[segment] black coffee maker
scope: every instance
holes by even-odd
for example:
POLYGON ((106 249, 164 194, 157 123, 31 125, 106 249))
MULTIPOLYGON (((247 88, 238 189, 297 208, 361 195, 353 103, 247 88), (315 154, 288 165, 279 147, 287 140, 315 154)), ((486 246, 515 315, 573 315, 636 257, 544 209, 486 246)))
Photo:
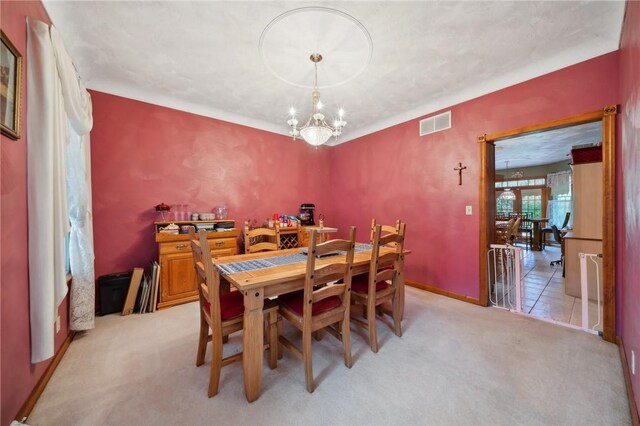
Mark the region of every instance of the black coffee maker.
POLYGON ((310 203, 303 203, 300 207, 300 213, 298 216, 301 222, 301 226, 315 226, 314 215, 315 205, 310 203))

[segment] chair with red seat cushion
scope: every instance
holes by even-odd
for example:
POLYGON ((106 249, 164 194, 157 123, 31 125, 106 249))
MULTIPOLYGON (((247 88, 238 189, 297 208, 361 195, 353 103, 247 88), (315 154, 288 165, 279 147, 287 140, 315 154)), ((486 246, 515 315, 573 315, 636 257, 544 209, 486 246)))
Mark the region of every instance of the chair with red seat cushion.
POLYGON ((351 355, 349 321, 350 310, 351 278, 355 244, 355 228, 351 227, 349 240, 336 239, 318 244, 316 231, 312 230, 310 234, 304 290, 278 297, 279 313, 302 332, 302 350, 298 349, 294 344, 283 336, 279 336, 279 342, 304 362, 306 387, 309 393, 314 391, 312 364, 312 334, 319 330, 325 329, 343 343, 345 365, 350 368, 352 364, 351 355), (344 251, 347 255, 322 256, 337 251, 344 251), (337 324, 336 329, 331 326, 337 324))
MULTIPOLYGON (((399 228, 401 221, 397 220, 395 225, 396 226, 380 224, 382 231, 382 235, 384 235, 392 233, 397 233, 399 232, 399 228)), ((374 233, 377 223, 375 218, 373 218, 372 221, 370 231, 370 242, 373 246, 374 237, 374 233)))
POLYGON ((352 299, 355 305, 361 304, 366 321, 356 317, 351 318, 356 324, 364 326, 368 329, 370 347, 373 352, 378 352, 378 348, 376 324, 376 308, 387 302, 391 302, 391 314, 394 324, 394 331, 397 336, 401 337, 402 301, 402 294, 404 286, 403 277, 403 250, 406 225, 398 220, 395 232, 383 229, 382 225, 375 225, 372 240, 372 253, 370 269, 368 275, 354 279, 352 286, 352 299))
MULTIPOLYGON (((304 311, 303 303, 304 297, 304 290, 292 293, 290 293, 279 297, 279 303, 299 315, 303 315, 304 311)), ((312 315, 315 316, 332 309, 338 308, 341 304, 341 299, 337 296, 331 296, 312 304, 312 315)))
MULTIPOLYGON (((242 352, 223 358, 223 342, 228 335, 243 329, 244 298, 240 292, 234 291, 221 290, 220 276, 215 270, 205 230, 199 230, 199 236, 195 234, 193 227, 190 227, 191 248, 194 260, 200 308, 200 328, 196 362, 196 366, 203 365, 208 341, 212 341, 212 356, 208 394, 209 398, 216 395, 218 391, 221 370, 223 366, 242 359, 242 352)), ((277 334, 278 320, 277 305, 265 301, 264 308, 265 322, 268 328, 269 344, 264 346, 269 348, 269 360, 270 368, 276 368, 278 351, 277 334)))
POLYGON ((253 253, 265 251, 276 251, 280 249, 280 230, 278 221, 275 223, 274 228, 258 228, 250 229, 248 221, 244 221, 244 235, 245 253, 253 253))
MULTIPOLYGON (((243 297, 241 293, 236 291, 220 294, 220 311, 222 320, 228 320, 236 317, 243 314, 244 310, 243 297)), ((206 311, 210 311, 211 305, 208 301, 203 306, 206 311)))
MULTIPOLYGON (((364 274, 366 275, 361 275, 357 276, 352 279, 352 292, 363 293, 368 293, 368 284, 369 286, 368 274, 364 274)), ((383 290, 389 287, 389 284, 385 281, 381 281, 376 283, 376 291, 383 290)))

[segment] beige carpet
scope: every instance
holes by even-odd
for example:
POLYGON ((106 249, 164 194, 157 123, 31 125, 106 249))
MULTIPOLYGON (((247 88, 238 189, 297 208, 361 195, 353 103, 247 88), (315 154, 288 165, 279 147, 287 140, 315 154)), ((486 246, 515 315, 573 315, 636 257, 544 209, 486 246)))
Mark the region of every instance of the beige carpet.
MULTIPOLYGON (((276 370, 269 370, 265 363, 261 398, 249 405, 244 397, 240 362, 223 368, 220 394, 210 399, 206 396, 210 350, 205 365, 195 368, 198 316, 196 303, 176 307, 151 314, 126 316, 112 315, 98 318, 96 330, 76 337, 28 420, 31 425, 166 425, 218 424, 241 425, 268 424, 474 424, 551 424, 592 425, 631 424, 623 376, 617 347, 591 335, 491 308, 483 308, 408 287, 403 338, 396 337, 385 324, 378 322, 381 349, 377 355, 370 351, 360 328, 352 325, 353 368, 347 369, 343 364, 340 343, 328 334, 321 342, 314 341, 314 370, 317 388, 313 394, 305 392, 303 364, 286 351, 276 370)), ((238 333, 225 348, 225 354, 239 349, 241 338, 238 333)), ((295 330, 287 328, 285 333, 294 334, 295 330)))

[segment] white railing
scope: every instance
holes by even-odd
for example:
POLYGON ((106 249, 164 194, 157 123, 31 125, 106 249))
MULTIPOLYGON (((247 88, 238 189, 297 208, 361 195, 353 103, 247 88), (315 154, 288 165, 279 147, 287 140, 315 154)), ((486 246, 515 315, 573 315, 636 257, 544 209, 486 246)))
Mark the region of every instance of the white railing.
MULTIPOLYGON (((489 293, 489 301, 492 306, 522 314, 526 314, 522 308, 525 284, 524 279, 524 254, 522 248, 509 245, 503 245, 491 244, 487 253, 489 293)), ((595 334, 601 334, 595 329, 602 324, 602 306, 600 290, 600 266, 596 260, 602 258, 602 254, 579 253, 580 263, 581 297, 581 305, 582 317, 580 326, 570 324, 548 318, 533 316, 537 319, 575 329, 580 329, 595 334), (595 264, 596 272, 597 315, 597 322, 589 328, 589 303, 587 261, 591 261, 595 264)))
POLYGON ((491 244, 487 254, 488 269, 489 297, 490 302, 493 306, 518 312, 522 312, 522 291, 523 273, 524 269, 523 264, 523 255, 522 248, 509 245, 505 245, 491 244))
POLYGON ((597 332, 596 327, 600 326, 602 319, 602 315, 600 289, 600 270, 598 262, 595 260, 598 258, 602 258, 602 254, 583 253, 579 252, 580 264, 581 294, 581 328, 590 332, 597 332), (591 327, 589 327, 589 302, 588 285, 587 260, 588 259, 594 263, 596 270, 596 283, 597 305, 597 322, 591 327))

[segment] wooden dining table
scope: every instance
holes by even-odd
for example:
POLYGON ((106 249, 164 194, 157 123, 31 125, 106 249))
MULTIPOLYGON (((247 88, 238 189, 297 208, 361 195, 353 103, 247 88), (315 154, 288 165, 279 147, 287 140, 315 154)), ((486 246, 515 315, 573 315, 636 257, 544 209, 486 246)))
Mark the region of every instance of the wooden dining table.
MULTIPOLYGON (((542 225, 548 222, 549 218, 525 218, 521 220, 521 226, 528 226, 531 224, 532 239, 531 244, 531 249, 535 251, 541 251, 542 249, 543 236, 542 233, 542 225)), ((496 233, 504 232, 508 225, 508 220, 496 219, 495 225, 496 233)))
POLYGON ((523 220, 523 223, 530 222, 532 225, 532 250, 538 251, 542 251, 542 237, 543 239, 542 230, 542 225, 548 222, 549 218, 529 218, 523 220))
MULTIPOLYGON (((306 260, 258 269, 253 269, 230 273, 222 271, 226 267, 228 271, 233 264, 244 265, 248 261, 265 261, 278 263, 280 256, 284 259, 288 256, 300 253, 300 248, 275 251, 222 257, 213 260, 218 278, 222 277, 243 294, 244 301, 243 346, 243 375, 245 394, 248 401, 253 403, 260 395, 263 366, 264 317, 262 312, 265 298, 269 298, 302 289, 304 285, 306 268, 306 260)), ((353 276, 369 272, 371 257, 371 249, 358 251, 356 247, 353 265, 353 276)), ((331 263, 344 258, 344 254, 337 255, 318 259, 316 264, 331 263)), ((404 280, 401 276, 400 295, 400 313, 404 311, 404 280)), ((392 248, 382 248, 381 253, 394 250, 392 248)))

